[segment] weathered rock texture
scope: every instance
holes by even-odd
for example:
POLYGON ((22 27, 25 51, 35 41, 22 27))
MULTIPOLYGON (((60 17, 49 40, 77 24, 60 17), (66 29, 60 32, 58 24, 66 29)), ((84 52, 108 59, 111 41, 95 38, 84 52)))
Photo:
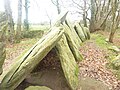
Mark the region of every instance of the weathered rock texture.
POLYGON ((55 48, 56 51, 61 63, 62 69, 66 79, 69 86, 72 90, 76 90, 78 86, 78 66, 76 61, 78 61, 82 60, 82 56, 79 51, 80 45, 82 42, 90 38, 89 31, 85 29, 78 24, 75 26, 75 30, 74 28, 70 23, 69 21, 65 21, 66 16, 68 12, 60 16, 53 26, 46 35, 45 35, 29 50, 21 59, 17 60, 16 60, 15 64, 11 67, 10 71, 6 74, 1 83, 0 88, 2 90, 14 90, 35 68, 41 61, 51 50, 51 49, 55 48))

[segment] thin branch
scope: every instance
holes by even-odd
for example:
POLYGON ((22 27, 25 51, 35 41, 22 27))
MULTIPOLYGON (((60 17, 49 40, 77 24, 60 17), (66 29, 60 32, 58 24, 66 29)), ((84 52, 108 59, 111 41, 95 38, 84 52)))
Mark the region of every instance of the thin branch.
POLYGON ((104 20, 101 24, 100 27, 102 27, 106 21, 108 17, 111 12, 111 9, 106 16, 104 20))
POLYGON ((48 14, 47 10, 45 10, 46 12, 46 14, 49 20, 50 27, 51 29, 51 19, 49 15, 48 14))
POLYGON ((102 8, 102 12, 103 11, 105 6, 106 0, 104 0, 102 8))
POLYGON ((52 0, 50 1, 56 6, 57 6, 57 2, 56 4, 57 1, 55 2, 52 0))
POLYGON ((79 7, 82 8, 84 8, 78 4, 78 3, 73 0, 71 1, 79 7))
POLYGON ((98 10, 99 7, 96 0, 95 1, 96 8, 95 15, 95 19, 97 22, 97 18, 98 10))

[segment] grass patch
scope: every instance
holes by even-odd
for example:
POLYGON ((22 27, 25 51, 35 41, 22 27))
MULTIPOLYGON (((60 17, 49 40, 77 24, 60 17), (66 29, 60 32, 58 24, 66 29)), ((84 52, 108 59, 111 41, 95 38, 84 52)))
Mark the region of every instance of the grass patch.
POLYGON ((30 30, 33 31, 39 30, 44 31, 50 30, 49 29, 49 25, 30 25, 30 30))
POLYGON ((109 47, 110 45, 111 47, 111 44, 107 42, 106 43, 106 39, 103 35, 99 34, 91 34, 91 39, 95 41, 96 44, 102 48, 104 48, 104 49, 109 47))
POLYGON ((22 34, 22 38, 41 38, 43 36, 44 32, 45 31, 38 30, 34 31, 36 30, 32 31, 24 32, 22 34))
POLYGON ((94 33, 92 34, 91 35, 91 40, 93 40, 101 49, 105 50, 106 54, 106 59, 109 60, 110 63, 118 54, 112 50, 107 49, 112 46, 113 46, 113 44, 106 41, 106 37, 104 35, 97 33, 99 34, 94 33))
MULTIPOLYGON (((120 69, 116 69, 113 65, 112 63, 116 57, 119 53, 114 51, 115 50, 112 50, 108 49, 112 46, 117 46, 119 49, 119 43, 118 45, 115 43, 110 43, 106 41, 106 37, 105 34, 96 33, 92 33, 91 36, 91 40, 97 44, 100 48, 104 50, 106 54, 105 57, 108 61, 109 63, 105 66, 110 69, 111 69, 113 73, 117 76, 118 79, 120 79, 120 69)), ((114 38, 117 39, 119 36, 120 38, 120 33, 118 32, 115 36, 114 38)))

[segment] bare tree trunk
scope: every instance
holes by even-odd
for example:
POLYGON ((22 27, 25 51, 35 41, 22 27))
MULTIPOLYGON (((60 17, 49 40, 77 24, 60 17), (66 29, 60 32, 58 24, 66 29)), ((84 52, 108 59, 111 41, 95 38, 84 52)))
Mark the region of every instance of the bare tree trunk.
POLYGON ((8 0, 4 0, 5 12, 7 16, 8 22, 7 21, 8 25, 8 33, 9 37, 8 35, 8 40, 12 43, 14 43, 14 33, 15 35, 14 30, 14 24, 12 16, 12 11, 10 5, 10 1, 8 0))
POLYGON ((104 30, 106 26, 106 23, 111 12, 111 8, 109 4, 110 4, 112 0, 111 1, 109 0, 91 0, 91 16, 90 25, 89 29, 90 27, 90 32, 93 32, 99 30, 104 30))
POLYGON ((90 5, 91 9, 91 17, 90 24, 89 28, 90 32, 94 32, 95 30, 95 0, 91 0, 91 7, 90 5))
POLYGON ((29 29, 29 25, 28 18, 28 14, 29 4, 29 0, 25 0, 25 12, 26 16, 24 22, 24 28, 27 32, 29 29))
POLYGON ((22 19, 22 0, 18 0, 18 18, 17 23, 16 36, 16 42, 20 42, 21 36, 21 31, 22 19))
POLYGON ((113 43, 113 40, 115 32, 111 32, 109 38, 109 42, 113 43))
MULTIPOLYGON (((80 10, 78 12, 79 14, 82 14, 82 18, 83 18, 83 24, 84 24, 84 27, 87 27, 87 20, 88 18, 87 18, 87 12, 88 12, 89 8, 87 7, 87 0, 82 0, 83 3, 83 5, 80 5, 81 2, 79 3, 79 2, 77 2, 77 0, 71 0, 73 4, 73 7, 75 5, 76 8, 80 10), (80 11, 82 10, 82 13, 80 11)), ((78 0, 79 1, 79 0, 78 0)))
POLYGON ((59 0, 55 1, 57 2, 57 6, 56 4, 58 13, 59 15, 61 11, 60 7, 59 0))
POLYGON ((61 0, 54 0, 56 1, 52 0, 50 1, 55 5, 57 9, 57 13, 60 14, 61 13, 61 9, 59 1, 61 0))
POLYGON ((84 27, 87 27, 87 13, 86 9, 87 11, 86 0, 83 0, 84 4, 83 13, 83 17, 84 27))
POLYGON ((52 25, 52 21, 50 16, 49 16, 47 11, 46 10, 46 14, 49 20, 49 21, 50 29, 52 25))
POLYGON ((87 19, 85 14, 83 14, 83 19, 84 27, 87 27, 87 19))
POLYGON ((115 0, 111 2, 113 3, 111 5, 112 9, 112 23, 111 32, 109 36, 109 42, 113 43, 111 42, 113 42, 114 35, 116 31, 116 30, 118 27, 120 20, 120 9, 118 10, 119 1, 115 0))

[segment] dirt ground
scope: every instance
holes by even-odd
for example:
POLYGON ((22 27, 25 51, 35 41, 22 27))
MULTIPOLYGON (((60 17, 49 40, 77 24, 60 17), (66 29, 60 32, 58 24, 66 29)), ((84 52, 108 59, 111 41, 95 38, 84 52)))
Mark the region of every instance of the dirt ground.
POLYGON ((59 59, 56 54, 53 48, 52 51, 50 51, 47 55, 39 64, 27 78, 15 89, 18 90, 23 90, 29 86, 36 86, 34 85, 41 86, 46 86, 52 89, 53 90, 71 90, 66 82, 66 80, 61 67, 59 59))

